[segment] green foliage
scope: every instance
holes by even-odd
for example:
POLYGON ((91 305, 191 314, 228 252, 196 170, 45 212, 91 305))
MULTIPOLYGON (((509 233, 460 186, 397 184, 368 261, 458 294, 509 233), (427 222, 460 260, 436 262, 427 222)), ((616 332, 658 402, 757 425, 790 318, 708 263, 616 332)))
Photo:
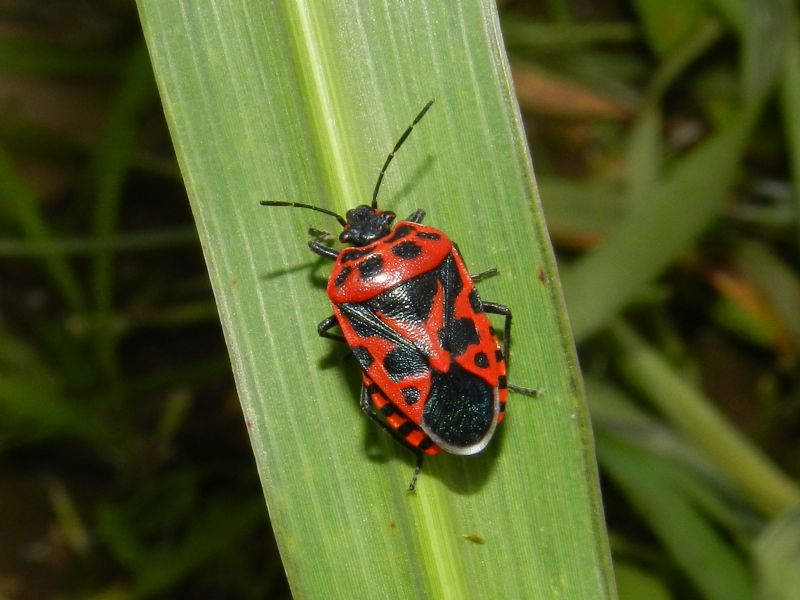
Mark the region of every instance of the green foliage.
POLYGON ((139 16, 125 3, 89 3, 78 11, 14 0, 1 17, 8 39, 0 40, 4 108, 0 124, 0 505, 3 515, 0 596, 110 598, 157 597, 287 597, 284 571, 300 597, 329 590, 338 576, 372 597, 432 596, 569 597, 613 596, 586 422, 559 293, 504 64, 503 40, 508 51, 550 234, 555 243, 590 403, 620 598, 792 598, 796 595, 800 322, 797 219, 800 184, 800 54, 797 7, 786 1, 638 2, 567 3, 501 3, 502 41, 490 3, 461 3, 447 12, 428 3, 278 2, 140 2, 157 78, 184 177, 182 181, 161 119, 147 53, 133 25, 139 16), (357 369, 333 344, 317 339, 312 326, 327 314, 324 287, 328 266, 305 252, 307 226, 334 227, 322 214, 257 207, 261 199, 307 201, 342 212, 369 195, 380 164, 403 127, 430 96, 437 101, 388 171, 380 202, 404 215, 419 206, 428 210, 428 222, 451 233, 475 271, 497 265, 501 275, 480 284, 483 298, 508 302, 515 314, 512 381, 542 387, 541 399, 510 398, 509 418, 485 455, 466 459, 440 456, 427 462, 415 496, 403 493, 413 460, 359 414, 357 369), (218 324, 221 316, 253 445, 248 443, 218 324), (283 562, 271 538, 251 449, 261 473, 283 562), (203 243, 216 303, 196 243, 203 243), (196 228, 182 191, 188 186, 196 228))
POLYGON ((756 567, 759 585, 759 597, 769 600, 780 600, 792 598, 800 585, 800 576, 796 568, 800 557, 800 523, 797 506, 781 514, 768 525, 755 541, 754 548, 756 567))

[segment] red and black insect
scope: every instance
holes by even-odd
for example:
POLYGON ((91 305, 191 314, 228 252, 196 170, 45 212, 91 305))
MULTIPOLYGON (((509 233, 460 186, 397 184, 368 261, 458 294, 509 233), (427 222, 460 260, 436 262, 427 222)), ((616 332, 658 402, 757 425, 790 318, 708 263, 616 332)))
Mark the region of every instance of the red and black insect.
POLYGON ((325 244, 333 236, 313 229, 309 248, 321 257, 335 261, 326 289, 335 313, 318 324, 319 336, 347 343, 361 367, 363 382, 360 404, 365 413, 417 455, 418 461, 408 490, 413 490, 425 454, 433 455, 442 450, 459 455, 471 455, 484 450, 504 416, 508 389, 535 396, 535 391, 508 385, 507 374, 511 328, 511 312, 506 305, 481 300, 473 282, 496 273, 494 269, 470 276, 455 244, 441 231, 421 224, 426 213, 419 209, 392 228, 395 213, 377 209, 377 196, 387 167, 412 130, 432 105, 432 100, 427 103, 389 153, 377 179, 370 206, 362 205, 348 211, 345 217, 316 206, 292 202, 262 201, 262 205, 306 208, 334 216, 343 228, 338 240, 353 247, 337 250, 325 244), (505 317, 503 344, 498 341, 486 313, 505 317), (329 331, 338 325, 343 335, 329 331))

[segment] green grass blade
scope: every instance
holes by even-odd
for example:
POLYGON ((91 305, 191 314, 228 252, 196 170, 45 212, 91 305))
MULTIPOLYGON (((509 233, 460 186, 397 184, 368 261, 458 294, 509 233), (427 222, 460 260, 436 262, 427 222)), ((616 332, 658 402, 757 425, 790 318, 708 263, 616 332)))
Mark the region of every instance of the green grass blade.
POLYGON ((120 233, 111 239, 101 240, 96 237, 84 237, 60 238, 45 242, 0 239, 0 258, 11 257, 15 258, 36 257, 51 255, 81 255, 97 253, 101 251, 119 253, 156 250, 191 245, 197 242, 196 230, 192 227, 166 228, 162 228, 128 233, 120 233))
POLYGON ((615 314, 630 302, 693 241, 717 214, 727 190, 737 174, 737 168, 752 121, 748 116, 742 116, 685 158, 664 181, 649 187, 632 197, 631 204, 638 207, 619 226, 603 244, 562 270, 562 279, 569 306, 570 318, 576 340, 583 341, 606 325, 615 314))
MULTIPOLYGON (((2 211, 6 212, 20 234, 27 241, 47 245, 53 241, 54 235, 40 210, 34 192, 18 173, 4 150, 0 147, 0 197, 3 201, 2 211)), ((80 312, 86 304, 83 291, 68 261, 61 254, 54 254, 40 258, 41 269, 51 278, 54 287, 73 311, 80 312)))
POLYGON ((660 356, 627 327, 620 326, 614 328, 615 339, 619 345, 619 367, 630 384, 639 389, 642 395, 656 405, 661 412, 677 427, 683 431, 715 461, 731 480, 736 482, 753 504, 766 514, 773 515, 800 501, 800 487, 797 482, 783 474, 760 450, 754 446, 713 408, 708 401, 667 364, 660 356))
POLYGON ((800 586, 800 572, 797 567, 800 556, 800 508, 795 506, 779 514, 764 530, 755 542, 754 551, 757 570, 757 584, 758 598, 766 600, 788 600, 795 597, 800 586))
POLYGON ((104 51, 92 49, 77 49, 73 47, 56 43, 52 39, 40 40, 0 40, 0 74, 22 74, 28 77, 39 75, 63 77, 110 75, 121 65, 119 57, 104 51))
POLYGON ((795 18, 793 22, 795 37, 790 41, 785 60, 780 91, 780 102, 783 118, 783 125, 787 141, 789 167, 791 173, 798 212, 800 212, 800 43, 796 36, 800 29, 795 18))
POLYGON ((710 600, 752 599, 750 576, 746 564, 731 548, 729 544, 689 499, 672 477, 673 469, 669 463, 646 452, 636 451, 628 443, 598 433, 598 452, 603 461, 604 469, 626 495, 660 541, 669 551, 697 588, 710 600))
POLYGON ((515 17, 502 19, 502 26, 506 45, 509 49, 539 47, 550 48, 554 47, 560 50, 566 48, 570 49, 595 44, 622 44, 631 42, 636 40, 638 36, 636 28, 627 23, 606 22, 590 23, 539 23, 515 17))
MULTIPOLYGON (((678 161, 660 182, 632 194, 631 205, 637 207, 605 242, 562 271, 562 279, 569 306, 570 317, 576 341, 583 341, 609 323, 613 316, 634 300, 653 279, 657 276, 701 234, 717 215, 727 192, 735 182, 748 139, 777 76, 788 35, 788 12, 781 0, 772 0, 755 5, 734 0, 715 0, 718 7, 738 31, 742 48, 742 102, 739 111, 713 135, 678 161)), ((680 68, 718 34, 712 25, 691 43, 685 56, 679 53, 674 68, 680 68)), ((655 98, 672 76, 669 68, 660 73, 651 91, 651 98, 655 98)))
POLYGON ((427 3, 212 2, 140 0, 139 6, 164 106, 201 237, 273 525, 293 592, 299 597, 352 598, 606 598, 614 596, 589 426, 549 244, 546 237, 492 2, 443 5, 427 3), (379 167, 399 134, 429 97, 437 102, 400 152, 385 180, 380 203, 404 216, 420 206, 429 211, 428 223, 453 233, 474 271, 498 265, 501 275, 481 284, 482 297, 509 303, 515 318, 512 381, 544 388, 541 400, 511 399, 508 423, 486 453, 470 458, 438 457, 427 462, 415 495, 405 493, 413 460, 360 414, 357 405, 359 382, 355 363, 340 359, 341 349, 316 337, 315 323, 331 313, 323 291, 328 267, 305 250, 307 226, 335 227, 334 219, 307 211, 258 207, 262 199, 309 202, 341 213, 369 197, 379 167))
POLYGON ((662 56, 674 48, 685 42, 692 30, 696 27, 705 8, 704 4, 689 0, 679 0, 668 3, 658 3, 636 0, 632 3, 642 24, 643 32, 650 47, 657 55, 662 56), (669 26, 664 25, 669 22, 669 26))
POLYGON ((697 444, 693 443, 641 407, 638 401, 630 397, 618 387, 589 375, 586 380, 595 431, 626 443, 632 452, 655 457, 663 461, 669 471, 673 486, 681 488, 682 493, 719 526, 738 538, 750 538, 763 527, 764 519, 755 509, 744 502, 734 482, 697 444))
POLYGON ((643 598, 650 600, 670 600, 671 596, 667 588, 660 580, 649 573, 645 570, 637 567, 629 563, 621 563, 617 560, 615 567, 620 598, 622 600, 640 600, 643 598))
POLYGON ((137 47, 127 59, 117 94, 112 104, 106 124, 89 167, 88 185, 94 198, 93 229, 96 238, 99 243, 93 257, 93 272, 92 283, 96 314, 95 346, 99 365, 106 379, 116 381, 118 368, 116 360, 116 336, 112 317, 115 270, 114 254, 109 244, 116 236, 122 189, 134 150, 142 110, 153 97, 154 93, 152 75, 145 47, 137 47))

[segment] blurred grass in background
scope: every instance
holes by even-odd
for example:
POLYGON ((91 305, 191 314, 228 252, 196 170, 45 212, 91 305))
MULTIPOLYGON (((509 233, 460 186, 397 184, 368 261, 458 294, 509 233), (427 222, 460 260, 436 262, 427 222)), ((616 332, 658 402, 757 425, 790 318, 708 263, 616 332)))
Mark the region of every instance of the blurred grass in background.
MULTIPOLYGON (((797 594, 800 536, 796 475, 800 466, 798 352, 800 341, 797 214, 800 183, 800 53, 796 7, 784 1, 549 2, 502 2, 502 23, 551 235, 554 240, 590 398, 620 594, 624 598, 792 598, 797 594)), ((268 524, 197 239, 159 107, 133 4, 126 2, 32 3, 0 2, 4 33, 0 53, 0 339, 0 597, 46 597, 58 591, 75 597, 182 596, 280 597, 289 595, 268 524)))

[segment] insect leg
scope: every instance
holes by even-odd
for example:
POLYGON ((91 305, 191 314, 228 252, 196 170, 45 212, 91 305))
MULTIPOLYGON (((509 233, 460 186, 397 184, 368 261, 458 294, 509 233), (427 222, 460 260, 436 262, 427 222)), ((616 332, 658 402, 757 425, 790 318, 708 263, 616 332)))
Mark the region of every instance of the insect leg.
POLYGON ((470 277, 474 284, 484 280, 493 277, 499 273, 498 268, 494 267, 483 271, 482 271, 473 275, 471 273, 470 277))
POLYGON ((407 489, 408 492, 412 492, 415 488, 416 483, 417 479, 422 467, 424 458, 424 453, 416 450, 417 458, 417 462, 413 473, 412 478, 407 489))
POLYGON ((311 251, 318 255, 335 261, 338 257, 339 252, 336 250, 324 244, 323 241, 331 239, 331 233, 311 228, 310 227, 309 232, 314 238, 308 242, 309 247, 311 251))
MULTIPOLYGON (((498 303, 490 302, 481 302, 486 313, 505 315, 503 347, 503 352, 507 369, 510 357, 509 353, 511 336, 511 323, 512 317, 510 309, 506 306, 498 303)), ((539 390, 508 384, 507 388, 511 391, 532 397, 538 397, 539 390)))
POLYGON ((405 221, 421 224, 425 216, 425 211, 421 209, 416 209, 407 219, 406 217, 405 221))
POLYGON ((510 356, 509 351, 510 347, 512 314, 509 308, 502 304, 491 302, 482 301, 483 308, 486 313, 502 315, 505 317, 504 324, 503 353, 505 357, 506 364, 508 364, 510 356))
POLYGON ((339 323, 334 315, 332 315, 318 324, 317 329, 318 335, 321 337, 337 341, 346 343, 346 342, 343 336, 331 333, 328 331, 339 323))
POLYGON ((360 406, 363 412, 402 445, 407 448, 415 454, 417 458, 417 462, 410 482, 407 491, 412 492, 415 488, 417 479, 422 467, 424 457, 424 453, 419 449, 409 444, 396 430, 392 428, 378 416, 370 400, 367 387, 362 386, 360 401, 360 406))
POLYGON ((338 257, 338 251, 331 248, 314 239, 314 240, 309 241, 308 245, 312 252, 318 255, 335 261, 338 257))
POLYGON ((528 388, 514 385, 509 383, 506 388, 510 391, 531 397, 535 398, 539 397, 541 393, 540 389, 532 388, 528 388))
MULTIPOLYGON (((472 278, 473 283, 477 283, 485 279, 487 279, 496 275, 499 274, 499 270, 495 267, 479 272, 474 275, 470 275, 471 280, 472 278)), ((460 256, 461 253, 460 249, 457 244, 453 243, 460 256)))
POLYGON ((333 234, 325 230, 321 230, 311 226, 308 230, 308 234, 312 237, 317 239, 320 241, 326 241, 333 240, 334 238, 333 234))

